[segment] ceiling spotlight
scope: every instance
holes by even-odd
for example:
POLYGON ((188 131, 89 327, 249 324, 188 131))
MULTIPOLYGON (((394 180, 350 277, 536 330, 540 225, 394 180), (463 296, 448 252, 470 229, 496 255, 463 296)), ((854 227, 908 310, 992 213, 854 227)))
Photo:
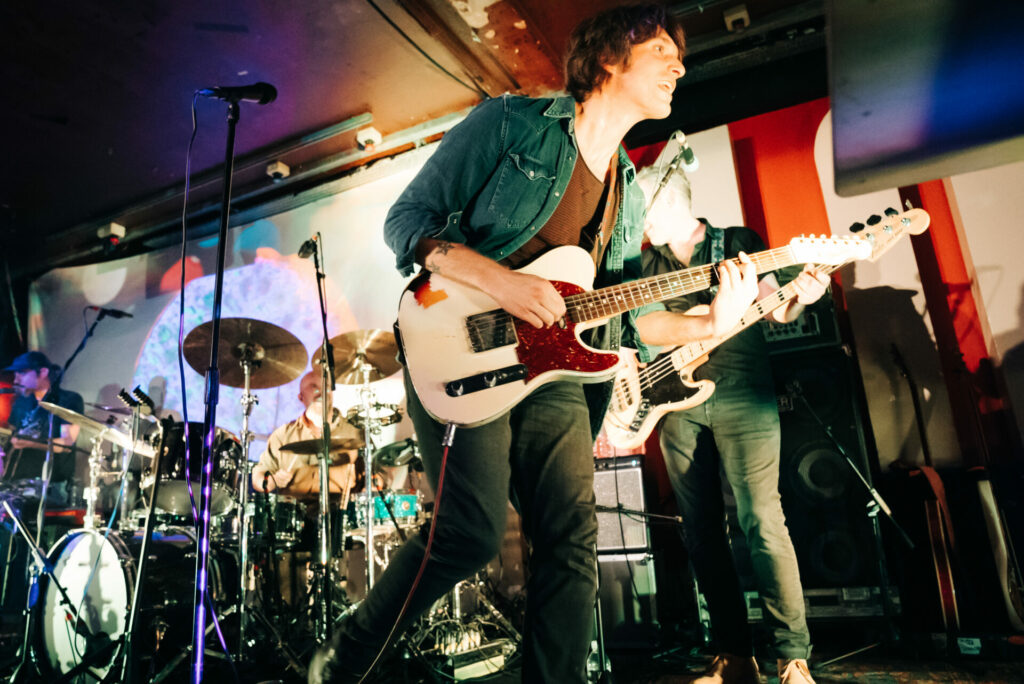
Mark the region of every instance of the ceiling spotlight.
POLYGON ((276 160, 267 165, 266 170, 266 174, 275 182, 279 182, 290 175, 290 167, 282 161, 276 160))

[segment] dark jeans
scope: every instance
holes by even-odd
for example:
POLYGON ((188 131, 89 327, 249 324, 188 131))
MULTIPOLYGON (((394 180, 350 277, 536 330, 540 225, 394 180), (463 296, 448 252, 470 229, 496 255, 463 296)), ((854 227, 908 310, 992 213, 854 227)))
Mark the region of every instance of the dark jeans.
POLYGON ((719 652, 753 656, 752 640, 742 593, 725 530, 720 468, 724 473, 735 495, 739 525, 747 540, 759 592, 765 606, 765 620, 773 634, 775 648, 779 658, 808 658, 810 642, 796 556, 785 522, 779 491, 780 428, 774 393, 770 387, 720 387, 706 403, 692 409, 669 414, 661 425, 660 442, 684 523, 684 539, 696 579, 707 601, 715 644, 719 652))
MULTIPOLYGON (((523 519, 523 529, 531 546, 524 639, 523 681, 562 683, 585 682, 585 663, 593 631, 593 613, 596 590, 596 521, 593 482, 593 450, 588 410, 580 384, 560 382, 542 386, 507 414, 483 426, 457 430, 444 473, 443 490, 435 507, 436 529, 430 557, 397 634, 455 585, 483 568, 500 551, 510 494, 523 519)), ((389 634, 423 559, 428 525, 400 549, 359 608, 341 627, 334 641, 342 666, 357 673, 365 670, 389 634)), ((436 491, 441 464, 441 440, 444 427, 425 414, 407 377, 408 414, 413 420, 427 474, 436 491)))

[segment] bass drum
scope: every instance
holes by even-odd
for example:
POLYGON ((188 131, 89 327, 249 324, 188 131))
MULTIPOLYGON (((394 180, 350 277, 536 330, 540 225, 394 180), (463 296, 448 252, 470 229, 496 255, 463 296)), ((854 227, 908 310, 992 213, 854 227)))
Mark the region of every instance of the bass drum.
MULTIPOLYGON (((35 607, 37 624, 36 659, 47 681, 61 678, 82 662, 87 653, 94 653, 124 634, 133 592, 142 535, 124 536, 112 531, 104 538, 106 530, 76 530, 60 539, 48 554, 57 580, 64 587, 79 616, 78 624, 68 615, 56 586, 44 578, 41 584, 41 596, 35 607)), ((194 531, 184 528, 166 528, 154 531, 148 551, 147 575, 142 604, 137 616, 133 651, 139 656, 165 663, 191 643, 196 543, 194 531)), ((215 605, 233 601, 237 594, 237 575, 229 557, 211 553, 209 567, 209 591, 215 605)), ((95 660, 90 669, 101 680, 119 663, 117 646, 95 660)), ((71 681, 94 682, 95 678, 82 674, 71 681)))

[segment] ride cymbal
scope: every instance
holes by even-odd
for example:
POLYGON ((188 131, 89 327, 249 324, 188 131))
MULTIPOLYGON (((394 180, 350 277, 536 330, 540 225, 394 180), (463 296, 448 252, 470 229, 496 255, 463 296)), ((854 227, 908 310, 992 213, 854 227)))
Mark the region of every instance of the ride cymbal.
MULTIPOLYGON (((336 382, 344 384, 361 384, 386 378, 399 370, 401 366, 397 359, 397 343, 393 333, 374 329, 352 331, 329 339, 333 349, 336 382)), ((313 355, 313 364, 319 364, 322 357, 322 348, 313 355)))
MULTIPOLYGON (((223 318, 221 322, 217 359, 220 375, 219 384, 242 389, 245 385, 245 376, 242 364, 243 359, 251 361, 250 388, 255 389, 273 388, 288 383, 301 375, 305 370, 308 357, 305 347, 298 338, 284 328, 268 322, 246 318, 223 318)), ((190 366, 200 374, 205 374, 208 367, 212 337, 213 322, 209 321, 194 328, 184 339, 184 355, 190 366)))

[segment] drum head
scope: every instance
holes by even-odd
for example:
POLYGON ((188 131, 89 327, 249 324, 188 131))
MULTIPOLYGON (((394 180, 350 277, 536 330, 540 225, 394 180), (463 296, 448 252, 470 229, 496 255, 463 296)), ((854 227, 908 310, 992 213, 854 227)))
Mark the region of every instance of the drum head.
MULTIPOLYGON (((59 592, 52 582, 47 582, 41 610, 42 663, 47 664, 54 673, 65 674, 81 662, 86 653, 101 646, 105 640, 86 636, 104 634, 112 640, 118 639, 124 631, 131 591, 129 575, 122 563, 129 557, 117 532, 111 532, 105 541, 103 530, 80 530, 66 535, 52 549, 49 558, 54 565, 54 575, 66 591, 79 616, 78 624, 68 616, 59 592)), ((106 675, 117 652, 115 647, 108 656, 94 662, 92 670, 100 676, 106 675)))

